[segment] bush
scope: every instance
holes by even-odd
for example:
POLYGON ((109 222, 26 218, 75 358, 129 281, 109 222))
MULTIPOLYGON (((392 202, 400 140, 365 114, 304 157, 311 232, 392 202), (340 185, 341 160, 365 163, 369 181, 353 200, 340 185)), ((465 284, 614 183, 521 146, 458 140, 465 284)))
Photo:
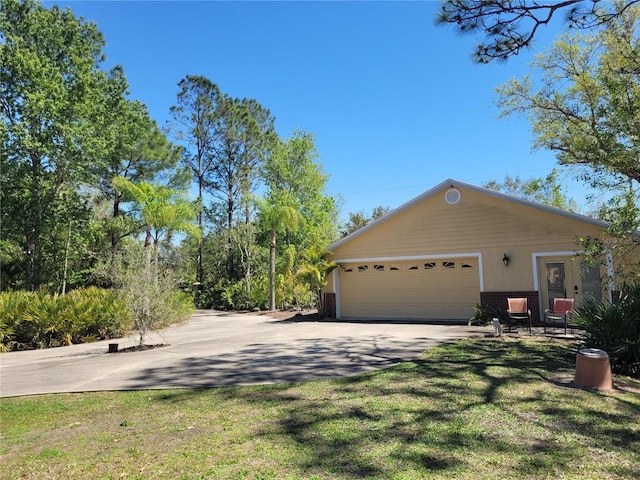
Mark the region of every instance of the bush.
POLYGON ((158 328, 185 322, 194 311, 193 297, 187 293, 179 291, 174 291, 167 294, 163 302, 157 303, 156 308, 155 315, 160 319, 157 325, 158 328))
POLYGON ((242 310, 263 309, 267 308, 269 292, 268 277, 258 276, 253 279, 251 286, 251 292, 247 292, 246 282, 242 279, 234 282, 227 280, 220 280, 215 283, 211 282, 206 282, 196 296, 196 303, 199 308, 209 308, 223 310, 242 310))
POLYGON ((84 328, 80 333, 85 341, 90 341, 93 337, 101 340, 121 337, 129 333, 133 327, 133 319, 124 302, 114 290, 105 289, 94 287, 73 290, 68 296, 74 300, 75 308, 91 311, 91 315, 84 324, 84 328))
POLYGON ((23 314, 27 307, 30 301, 30 294, 22 291, 13 291, 0 294, 0 327, 1 331, 0 348, 1 351, 8 351, 16 349, 18 345, 18 339, 21 335, 18 332, 20 324, 23 318, 23 314))
POLYGON ((222 306, 224 309, 239 310, 248 310, 254 307, 250 293, 247 291, 246 282, 241 280, 235 282, 225 281, 221 281, 218 285, 220 289, 220 295, 223 302, 222 306))
POLYGON ((490 325, 494 317, 500 319, 501 323, 505 323, 509 324, 509 318, 502 309, 488 305, 483 305, 477 304, 474 308, 474 316, 470 318, 469 325, 476 325, 483 326, 490 325))
POLYGON ((218 288, 218 283, 211 281, 206 281, 199 285, 194 295, 194 301, 197 308, 206 309, 219 309, 224 302, 222 298, 222 292, 220 288, 218 288))
POLYGON ((640 377, 640 283, 623 286, 619 301, 613 304, 592 299, 586 299, 584 303, 576 309, 575 322, 585 330, 585 346, 601 349, 607 352, 610 359, 613 372, 636 377, 640 377))
POLYGON ((146 333, 173 324, 183 322, 194 311, 193 298, 190 294, 179 290, 177 280, 171 268, 163 268, 154 256, 152 251, 140 245, 131 245, 122 251, 120 255, 111 262, 102 274, 114 287, 117 294, 131 314, 133 321, 133 329, 138 333, 140 346, 144 344, 146 333))
POLYGON ((0 317, 3 321, 0 325, 0 351, 45 348, 84 342, 124 335, 133 327, 132 318, 121 301, 113 291, 91 287, 72 291, 67 295, 51 295, 43 291, 33 292, 5 292, 0 294, 0 317))

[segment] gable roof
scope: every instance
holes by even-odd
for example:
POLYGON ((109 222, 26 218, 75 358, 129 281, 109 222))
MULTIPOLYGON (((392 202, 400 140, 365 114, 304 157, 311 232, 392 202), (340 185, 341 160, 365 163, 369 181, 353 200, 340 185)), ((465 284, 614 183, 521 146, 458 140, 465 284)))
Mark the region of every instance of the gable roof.
POLYGON ((452 179, 447 179, 439 184, 420 195, 405 203, 372 222, 330 245, 327 249, 330 251, 359 236, 379 224, 386 222, 391 218, 409 209, 415 205, 447 188, 459 188, 473 191, 507 201, 523 205, 543 211, 562 216, 604 228, 610 225, 606 222, 583 215, 566 211, 561 209, 541 204, 494 190, 462 182, 452 179))

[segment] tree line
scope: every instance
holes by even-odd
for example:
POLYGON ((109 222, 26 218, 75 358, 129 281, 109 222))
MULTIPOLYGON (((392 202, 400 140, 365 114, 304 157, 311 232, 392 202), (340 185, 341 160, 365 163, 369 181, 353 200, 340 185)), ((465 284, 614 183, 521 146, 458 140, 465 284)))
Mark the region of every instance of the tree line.
POLYGON ((171 277, 174 286, 192 293, 200 307, 271 308, 282 305, 315 305, 327 266, 321 256, 327 245, 337 237, 337 200, 326 193, 327 180, 311 133, 300 130, 283 139, 277 134, 273 114, 254 99, 231 97, 208 78, 187 74, 179 83, 167 126, 159 127, 143 103, 130 98, 126 74, 121 66, 103 69, 105 40, 95 24, 57 7, 46 9, 34 0, 6 0, 0 7, 0 79, 1 191, 0 290, 45 290, 61 293, 79 287, 93 285, 109 287, 127 284, 156 285, 171 277))
MULTIPOLYGON (((337 200, 326 192, 327 174, 323 171, 312 133, 297 130, 284 139, 277 134, 273 114, 254 99, 230 97, 208 78, 189 74, 179 81, 168 125, 160 127, 142 103, 131 98, 124 68, 103 69, 105 40, 95 24, 75 16, 70 9, 46 9, 34 0, 5 0, 0 6, 0 181, 0 290, 46 290, 63 293, 79 286, 160 285, 169 279, 195 296, 198 305, 208 307, 261 308, 315 303, 328 266, 321 255, 329 243, 387 212, 379 206, 371 214, 353 213, 339 232, 337 200), (125 273, 143 275, 147 277, 125 281, 125 273)), ((638 148, 637 123, 639 101, 638 2, 617 0, 613 2, 575 1, 535 8, 528 2, 443 1, 438 21, 465 31, 485 32, 486 40, 476 49, 476 61, 506 60, 528 46, 538 30, 562 10, 574 32, 558 39, 551 49, 537 56, 532 65, 536 80, 526 77, 498 87, 498 103, 504 115, 523 114, 531 121, 535 147, 555 151, 561 165, 574 166, 580 179, 610 194, 608 203, 600 206, 596 215, 612 223, 608 238, 584 240, 584 250, 597 256, 609 249, 635 248, 638 243, 638 148)), ((489 185, 572 210, 576 206, 560 196, 554 172, 530 189, 506 179, 504 184, 489 181, 489 185)))

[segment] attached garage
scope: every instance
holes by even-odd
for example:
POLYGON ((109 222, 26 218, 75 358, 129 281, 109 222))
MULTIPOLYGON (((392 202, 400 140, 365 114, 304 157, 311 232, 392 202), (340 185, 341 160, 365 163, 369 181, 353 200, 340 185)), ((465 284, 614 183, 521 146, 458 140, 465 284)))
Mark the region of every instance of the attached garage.
MULTIPOLYGON (((599 237, 607 226, 604 222, 454 180, 447 180, 359 230, 329 246, 327 258, 339 265, 328 276, 325 292, 331 315, 339 319, 394 319, 467 320, 472 317, 476 304, 487 305, 506 310, 507 297, 526 297, 534 320, 539 319, 552 300, 559 296, 574 298, 577 304, 588 295, 601 292, 600 288, 590 288, 587 277, 578 273, 584 271, 576 238, 599 237), (563 275, 552 280, 548 275, 563 265, 563 275)), ((615 260, 612 253, 595 274, 612 278, 615 260)), ((610 280, 606 293, 610 298, 616 286, 610 280)))
POLYGON ((383 318, 397 319, 426 318, 459 319, 469 318, 473 312, 470 306, 479 302, 480 282, 478 257, 443 257, 441 258, 422 258, 410 260, 383 260, 363 261, 342 264, 340 273, 341 311, 341 318, 383 318))

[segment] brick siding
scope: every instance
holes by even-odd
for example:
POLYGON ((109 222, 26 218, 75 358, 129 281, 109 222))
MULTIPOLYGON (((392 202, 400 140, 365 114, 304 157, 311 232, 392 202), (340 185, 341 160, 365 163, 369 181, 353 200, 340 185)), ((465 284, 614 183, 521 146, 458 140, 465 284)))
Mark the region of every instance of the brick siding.
POLYGON ((336 297, 335 293, 325 293, 325 297, 324 301, 326 314, 330 318, 336 318, 336 297))
POLYGON ((531 311, 532 321, 533 324, 538 324, 541 320, 541 313, 539 306, 539 292, 535 291, 499 291, 495 292, 480 292, 481 305, 490 306, 501 310, 506 313, 508 308, 507 299, 508 297, 515 298, 527 298, 528 302, 528 307, 531 311))

